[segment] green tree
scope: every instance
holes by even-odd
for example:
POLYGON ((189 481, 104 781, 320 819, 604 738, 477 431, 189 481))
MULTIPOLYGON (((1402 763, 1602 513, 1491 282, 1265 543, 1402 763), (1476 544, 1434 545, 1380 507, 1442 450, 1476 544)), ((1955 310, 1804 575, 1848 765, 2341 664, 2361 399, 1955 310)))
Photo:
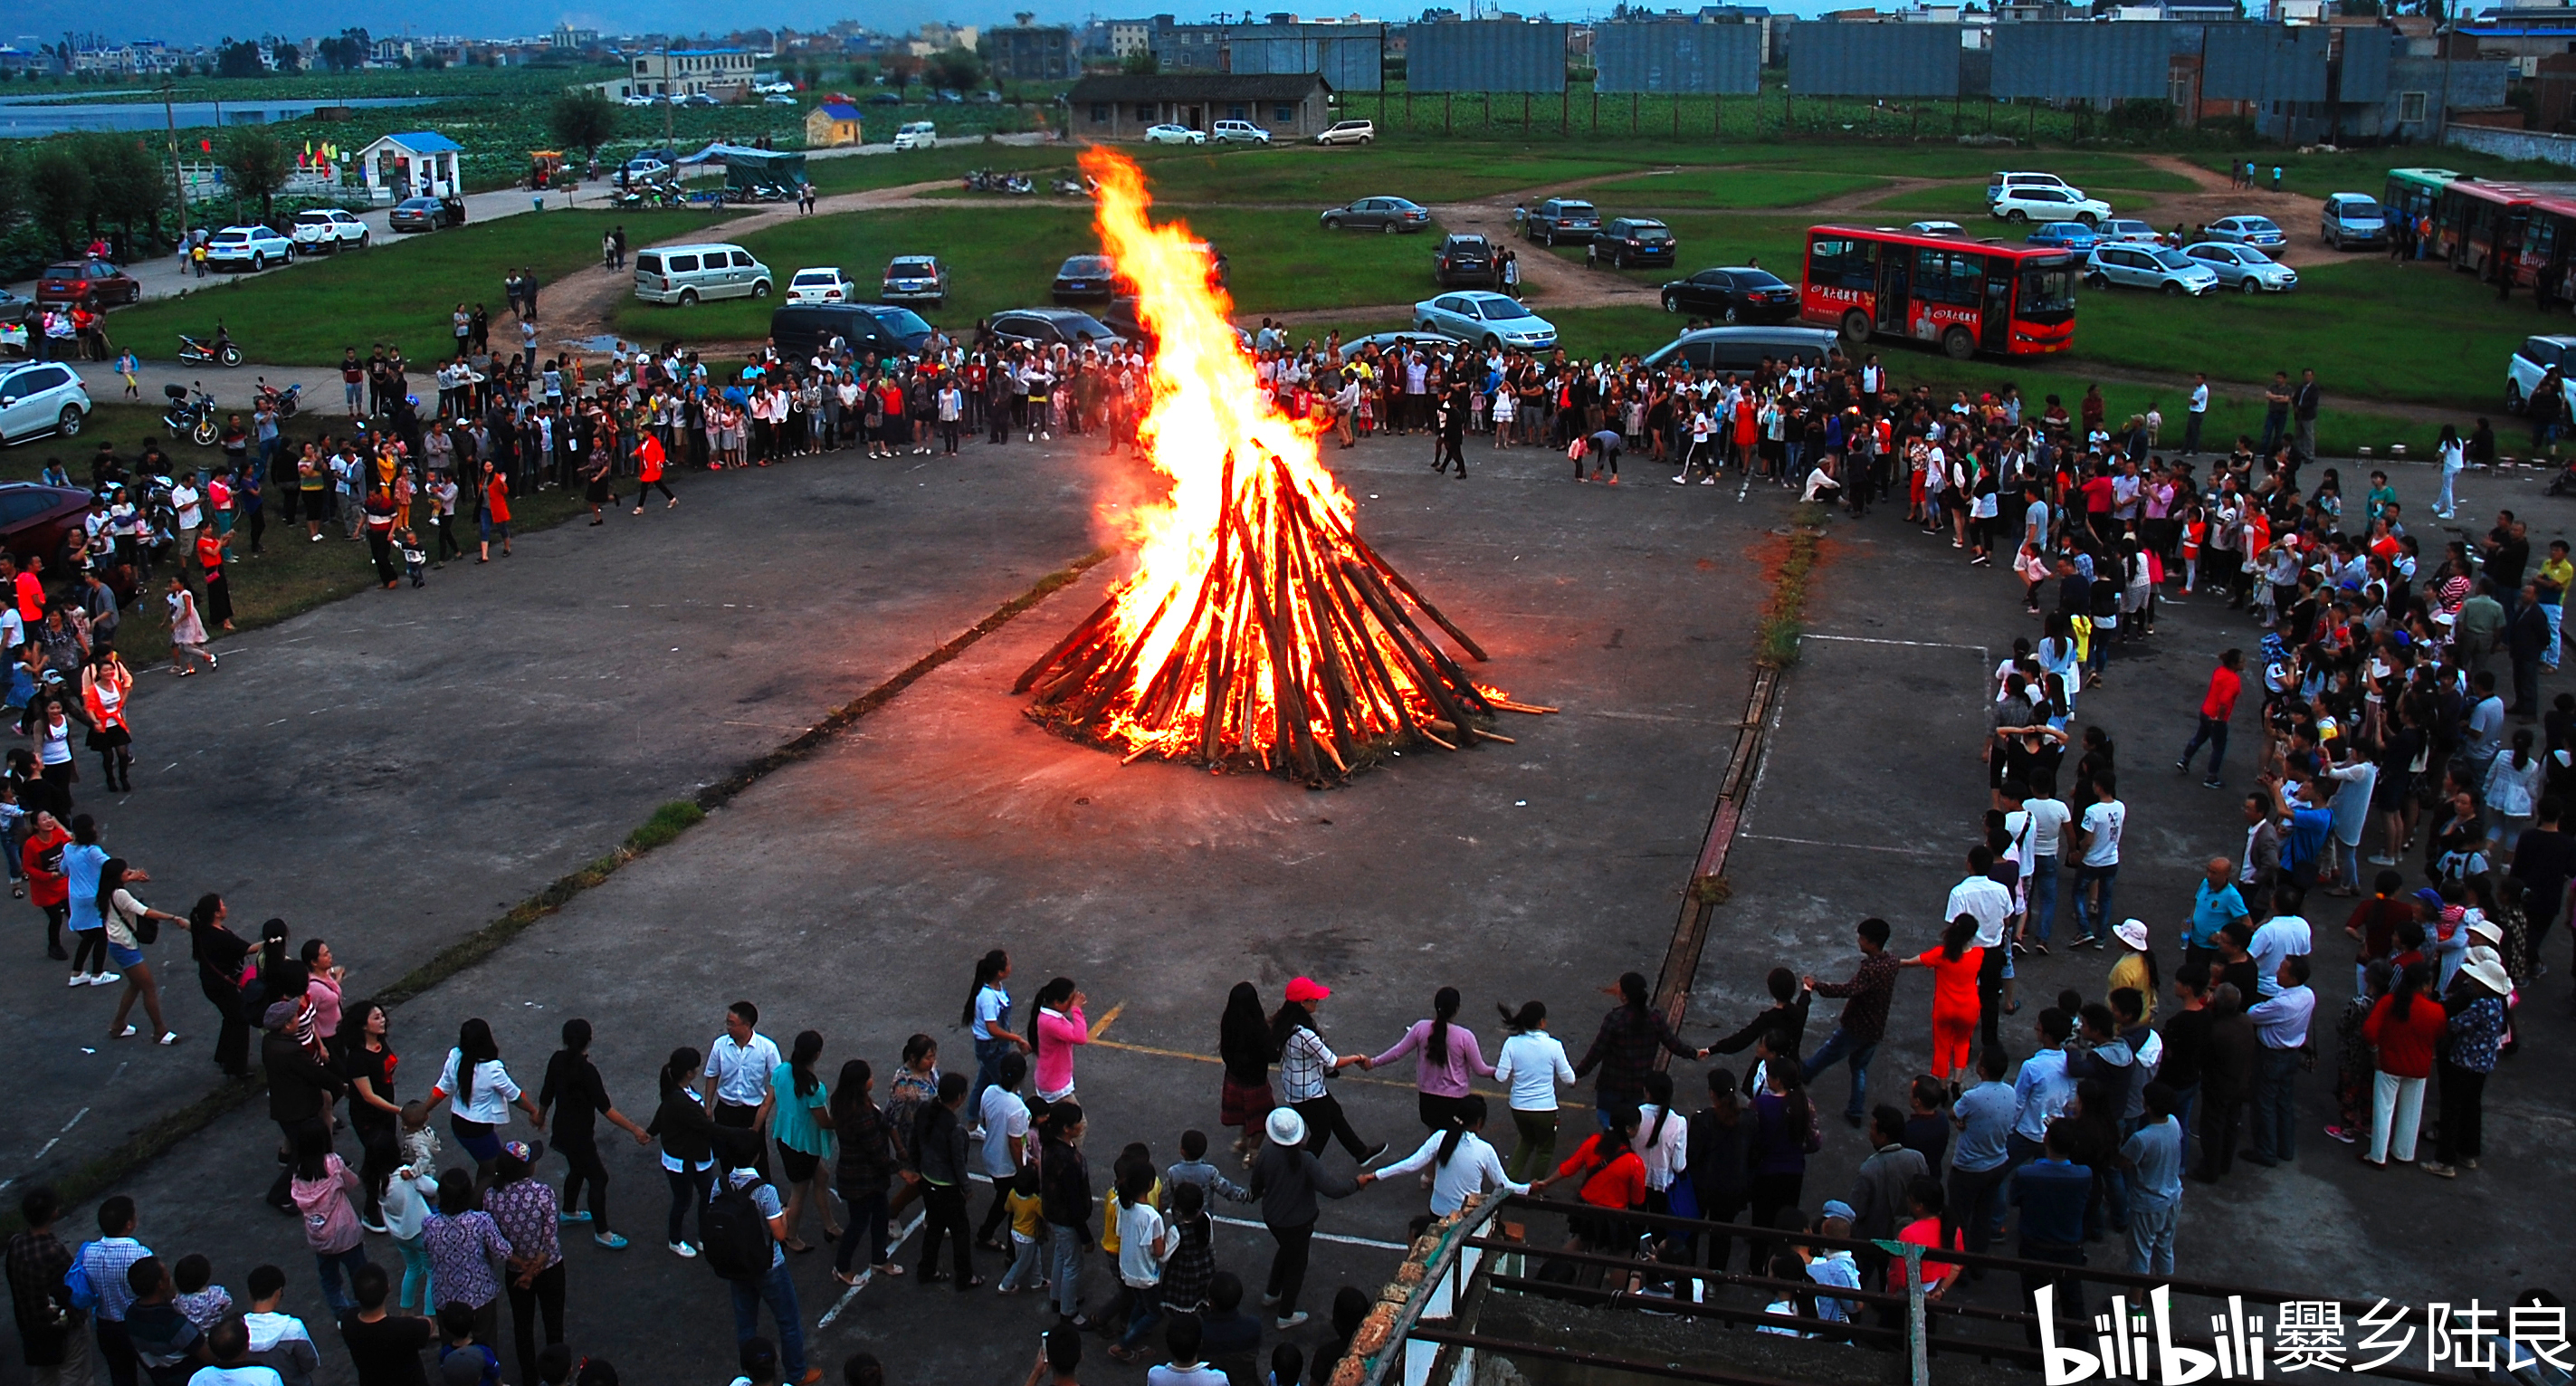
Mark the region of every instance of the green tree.
POLYGON ((339 36, 321 40, 316 44, 318 58, 335 73, 360 70, 372 52, 372 37, 362 26, 345 29, 339 36))
POLYGON ((266 224, 272 215, 275 195, 283 189, 293 169, 293 161, 283 143, 264 131, 250 127, 236 127, 227 133, 216 151, 234 197, 259 199, 261 221, 266 224))
POLYGON ((1129 54, 1122 62, 1122 70, 1129 75, 1153 75, 1159 72, 1159 59, 1157 54, 1149 49, 1140 49, 1129 54))
POLYGON ((48 234, 59 254, 70 254, 75 236, 90 214, 95 189, 90 171, 70 141, 48 140, 26 162, 26 187, 30 213, 37 224, 48 234))
POLYGON ((256 43, 250 41, 228 42, 219 47, 216 69, 217 75, 229 78, 245 78, 262 76, 266 70, 256 43))
POLYGON ((158 242, 160 216, 173 198, 170 171, 156 150, 134 134, 123 132, 94 132, 80 138, 81 156, 91 172, 93 187, 91 218, 118 226, 126 257, 134 258, 145 241, 158 242), (138 242, 136 230, 138 223, 144 228, 144 239, 138 242))
POLYGON ((279 73, 291 73, 300 71, 302 66, 301 53, 297 46, 286 42, 280 41, 274 44, 273 55, 279 73))
POLYGON ((929 58, 928 76, 932 85, 958 91, 972 90, 980 86, 984 80, 985 64, 973 51, 962 47, 952 47, 929 58))
POLYGON ((802 67, 800 74, 804 85, 809 90, 819 87, 823 80, 823 69, 817 64, 809 63, 802 67))
POLYGON ((557 97, 549 113, 549 127, 553 138, 565 147, 582 149, 588 161, 595 162, 597 149, 615 137, 620 118, 620 110, 605 94, 594 89, 580 89, 557 97))

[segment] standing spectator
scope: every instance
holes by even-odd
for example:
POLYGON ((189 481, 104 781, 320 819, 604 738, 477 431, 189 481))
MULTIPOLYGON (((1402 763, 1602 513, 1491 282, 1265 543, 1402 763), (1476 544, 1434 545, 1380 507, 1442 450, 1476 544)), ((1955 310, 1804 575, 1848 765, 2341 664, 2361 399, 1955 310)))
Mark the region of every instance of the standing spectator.
POLYGON ((925 1221, 918 1273, 925 1284, 950 1281, 952 1276, 939 1271, 937 1260, 943 1236, 953 1237, 954 1283, 959 1294, 981 1287, 984 1280, 973 1273, 970 1224, 966 1210, 966 1186, 970 1164, 967 1136, 958 1114, 964 1104, 969 1081, 963 1073, 948 1073, 941 1078, 936 1100, 922 1105, 916 1114, 913 1141, 913 1167, 921 1182, 925 1221))
POLYGON ((10 1235, 5 1248, 5 1265, 23 1361, 35 1386, 73 1386, 91 1381, 87 1312, 75 1306, 64 1278, 74 1265, 74 1254, 53 1233, 62 1209, 61 1200, 50 1185, 38 1184, 23 1194, 18 1207, 26 1229, 10 1235))
POLYGON ((755 1237, 766 1255, 765 1264, 756 1254, 747 1274, 728 1275, 738 1346, 756 1338, 760 1308, 765 1301, 777 1326, 785 1380, 809 1386, 823 1379, 820 1368, 807 1368, 800 1312, 784 1249, 788 1233, 778 1192, 751 1162, 760 1154, 761 1141, 735 1128, 719 1128, 719 1150, 725 1169, 707 1215, 709 1253, 723 1270, 735 1251, 751 1251, 755 1237), (720 1244, 729 1246, 738 1236, 741 1245, 719 1255, 720 1244))
POLYGON ((2446 998, 2448 1049, 2443 1056, 2439 1128, 2434 1161, 2422 1167, 2436 1177, 2455 1178, 2459 1169, 2475 1170, 2482 1153, 2483 1090, 2497 1059, 2508 1020, 2507 999, 2513 992, 2513 978, 2492 949, 2472 949, 2446 998))
POLYGON ((2434 981, 2434 965, 2421 960, 2406 965, 2388 991, 2370 1010, 2361 1031, 2376 1052, 2369 1148, 2364 1160, 2384 1169, 2392 1158, 2403 1164, 2414 1162, 2425 1090, 2432 1071, 2436 1043, 2445 1035, 2449 1019, 2441 1002, 2426 994, 2434 981))
POLYGON ((2311 970, 2308 957, 2302 953, 2283 958, 2275 974, 2279 991, 2248 1010, 2245 1017, 2255 1026, 2261 1051, 2252 1089, 2253 1128, 2249 1161, 2266 1168, 2295 1159, 2296 1075, 2302 1066, 2316 999, 2307 985, 2311 970))
MULTIPOLYGON (((719 1128, 766 1131, 773 1101, 771 1078, 783 1058, 774 1042, 756 1030, 759 1014, 756 1004, 740 999, 726 1008, 723 1032, 711 1042, 702 1076, 708 1081, 705 1094, 706 1110, 719 1128)), ((753 1164, 766 1172, 765 1141, 761 1150, 754 1153, 753 1164)))
POLYGON ((339 1332, 356 1372, 358 1386, 428 1386, 421 1364, 420 1353, 435 1339, 435 1327, 429 1318, 388 1312, 385 1304, 391 1292, 390 1276, 384 1268, 370 1264, 357 1273, 352 1289, 358 1308, 339 1319, 339 1332))
POLYGON ((2187 775, 2200 748, 2205 744, 2211 748, 2205 787, 2224 787, 2220 774, 2236 700, 2241 688, 2242 652, 2235 647, 2221 652, 2198 712, 2198 724, 2194 735, 2187 743, 2176 767, 2187 775))
POLYGON ((138 1366, 126 1325, 128 1310, 136 1298, 127 1275, 131 1267, 151 1257, 151 1251, 136 1239, 137 1213, 135 1202, 125 1195, 113 1195, 101 1202, 95 1215, 101 1237, 82 1246, 77 1253, 79 1265, 97 1300, 94 1315, 100 1361, 105 1365, 112 1386, 136 1386, 138 1366))
POLYGON ((531 1173, 541 1150, 514 1140, 503 1147, 494 1181, 485 1196, 485 1206, 497 1229, 511 1247, 505 1289, 511 1306, 516 1353, 521 1381, 537 1381, 537 1321, 542 1316, 546 1344, 564 1342, 564 1264, 557 1232, 560 1205, 554 1190, 531 1173))

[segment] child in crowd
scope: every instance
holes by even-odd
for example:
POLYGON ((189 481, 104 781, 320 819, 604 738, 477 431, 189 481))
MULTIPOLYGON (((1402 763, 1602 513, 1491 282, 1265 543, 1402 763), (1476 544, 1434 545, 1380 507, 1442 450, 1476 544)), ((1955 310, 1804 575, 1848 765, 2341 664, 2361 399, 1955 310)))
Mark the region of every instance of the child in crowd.
POLYGON ((414 531, 408 525, 397 528, 391 537, 399 551, 412 587, 416 589, 423 586, 427 557, 414 531))
POLYGON ((181 1313, 202 1332, 210 1330, 231 1313, 233 1301, 224 1286, 211 1284, 211 1263, 205 1255, 192 1253, 181 1258, 173 1268, 172 1277, 177 1293, 176 1303, 181 1313))
POLYGON ((1013 1261, 996 1288, 1004 1295, 1048 1288, 1040 1263, 1039 1239, 1043 1224, 1041 1189, 1038 1171, 1034 1166, 1023 1166, 1016 1174, 1004 1199, 1009 1218, 1013 1261))
POLYGON ((492 1347, 475 1341, 475 1310, 460 1302, 452 1302, 441 1307, 436 1316, 443 1340, 439 1353, 442 1381, 458 1386, 474 1383, 478 1386, 500 1386, 500 1364, 492 1347), (467 1375, 461 1370, 448 1370, 449 1360, 460 1355, 478 1358, 482 1366, 478 1375, 467 1375))

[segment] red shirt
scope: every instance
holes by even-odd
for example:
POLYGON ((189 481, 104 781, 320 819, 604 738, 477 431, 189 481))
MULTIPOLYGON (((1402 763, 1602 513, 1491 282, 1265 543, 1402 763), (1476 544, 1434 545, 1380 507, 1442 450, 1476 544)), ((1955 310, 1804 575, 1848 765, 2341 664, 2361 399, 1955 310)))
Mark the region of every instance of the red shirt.
MULTIPOLYGON (((1938 1217, 1927 1217, 1912 1222, 1899 1233, 1898 1241, 1937 1249, 1942 1248, 1941 1221, 1938 1217)), ((1935 1260, 1927 1256, 1922 1262, 1926 1291, 1939 1286, 1958 1268, 1954 1263, 1935 1260)), ((1906 1263, 1902 1257, 1890 1256, 1888 1264, 1887 1279, 1890 1293, 1902 1293, 1907 1285, 1906 1263)), ((1953 1228, 1949 1249, 1964 1251, 1964 1230, 1953 1228)))
POLYGON ((2231 720, 2235 703, 2241 688, 2241 675, 2234 670, 2221 666, 2213 671, 2208 689, 2200 709, 2201 717, 2224 723, 2231 720))
POLYGON ((505 523, 509 521, 508 490, 506 479, 496 472, 484 489, 484 503, 494 523, 505 523))
POLYGON ((1558 1177, 1568 1177, 1583 1169, 1598 1168, 1580 1188, 1581 1201, 1596 1207, 1626 1210, 1642 1207, 1645 1201, 1646 1185, 1644 1164, 1636 1152, 1622 1143, 1616 1156, 1602 1165, 1602 1146, 1607 1138, 1596 1133, 1557 1169, 1558 1177))
POLYGON ((2396 995, 2382 997, 2364 1023, 2364 1035, 2378 1047, 2378 1069, 2395 1077, 2420 1079, 2430 1077, 2435 1043, 2447 1030, 2447 1016, 2442 1004, 2419 994, 2406 998, 2409 1007, 2402 1018, 2395 1012, 2396 995))
POLYGON ((222 540, 211 527, 200 532, 196 545, 196 557, 202 568, 210 574, 219 573, 224 566, 224 548, 222 540))
POLYGON ((22 571, 16 577, 15 592, 18 608, 23 621, 31 629, 43 620, 44 594, 41 580, 33 571, 22 571))
POLYGON ((2106 476, 2098 476, 2086 482, 2082 487, 2088 512, 2096 514, 2106 514, 2111 511, 2113 500, 2113 480, 2106 476))
POLYGON ((69 834, 58 828, 49 834, 36 833, 22 846, 22 864, 29 881, 29 896, 31 903, 39 907, 66 905, 68 892, 67 880, 60 870, 62 848, 71 841, 69 834))

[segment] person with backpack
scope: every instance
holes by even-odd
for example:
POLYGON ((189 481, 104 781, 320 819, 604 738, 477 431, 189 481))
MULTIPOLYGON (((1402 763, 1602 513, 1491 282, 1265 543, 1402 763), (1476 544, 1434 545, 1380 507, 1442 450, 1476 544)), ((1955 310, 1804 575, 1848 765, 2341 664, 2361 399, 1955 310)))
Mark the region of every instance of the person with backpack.
POLYGON ((704 1260, 728 1285, 733 1307, 738 1348, 756 1338, 760 1307, 765 1301, 776 1324, 785 1381, 811 1386, 822 1380, 822 1369, 807 1366, 795 1287, 788 1271, 785 1245, 790 1235, 778 1191, 754 1166, 763 1146, 758 1134, 729 1126, 716 1131, 716 1145, 724 1170, 700 1216, 704 1260))

